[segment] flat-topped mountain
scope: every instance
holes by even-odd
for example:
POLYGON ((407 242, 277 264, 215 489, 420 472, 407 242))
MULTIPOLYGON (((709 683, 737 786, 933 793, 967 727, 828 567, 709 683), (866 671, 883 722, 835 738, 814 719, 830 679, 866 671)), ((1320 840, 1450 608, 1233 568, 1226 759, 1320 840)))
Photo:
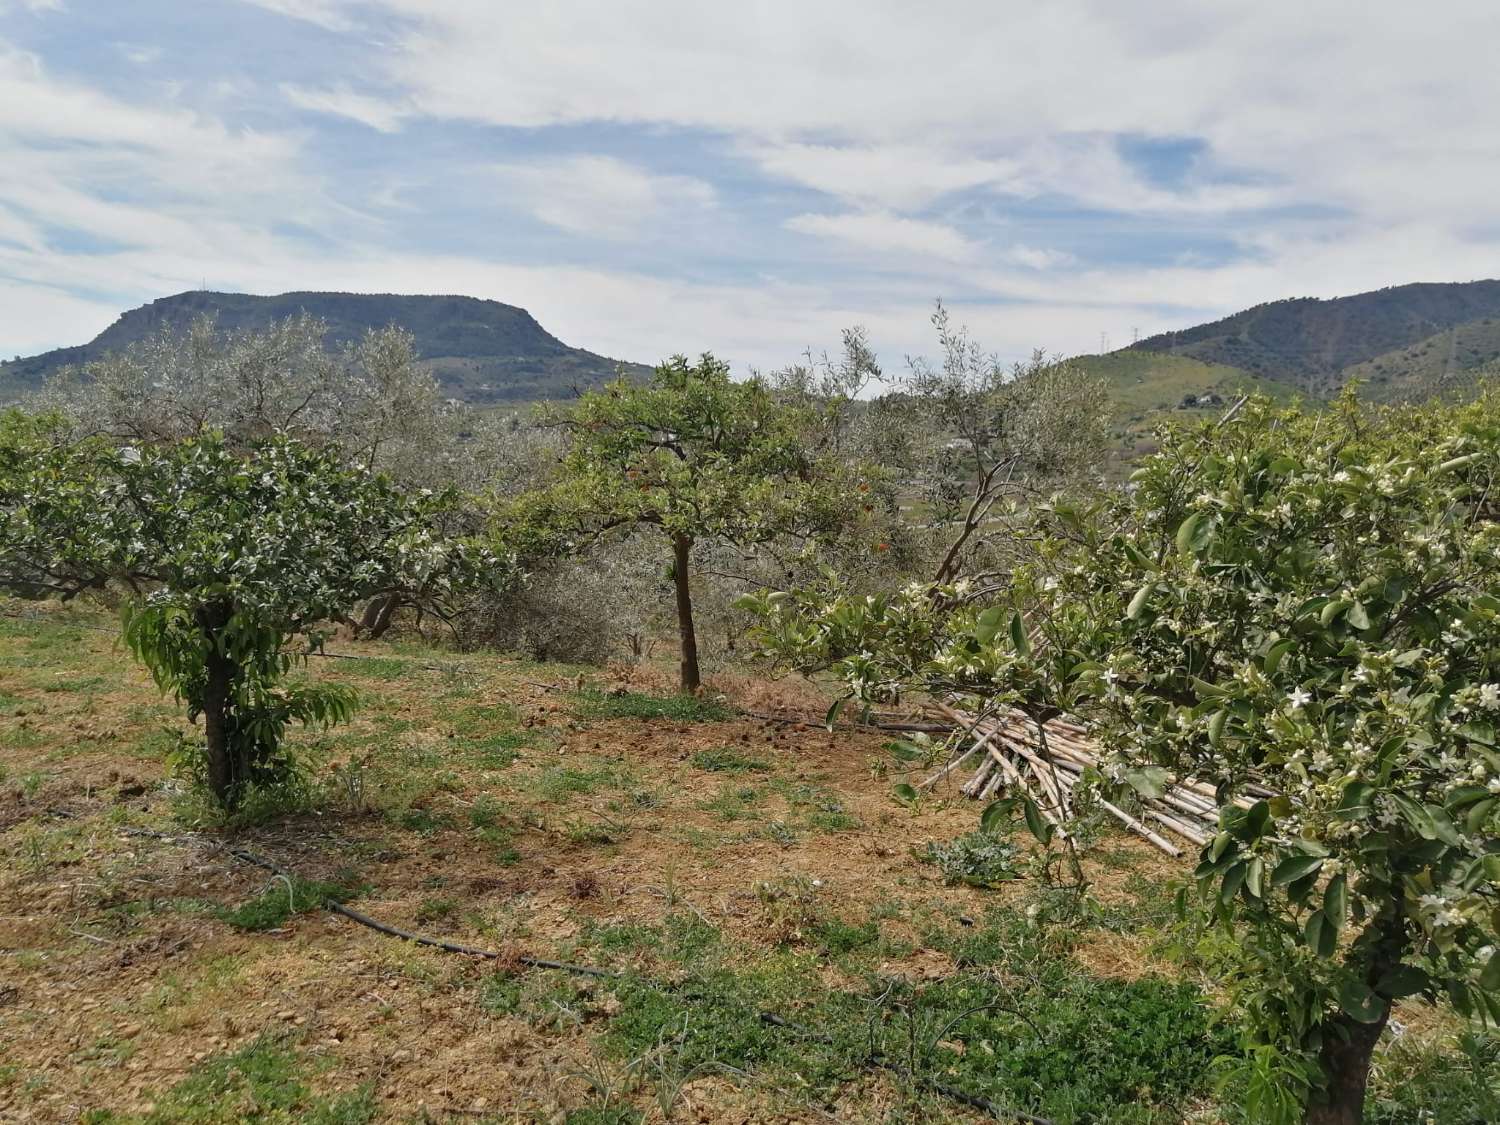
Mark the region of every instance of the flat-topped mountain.
POLYGON ((524 308, 472 297, 321 292, 294 292, 271 296, 189 290, 127 311, 90 342, 0 364, 0 400, 40 386, 47 376, 65 366, 76 365, 125 348, 166 328, 181 331, 203 314, 213 314, 222 330, 257 329, 304 311, 327 322, 331 346, 359 338, 368 330, 394 324, 412 333, 422 362, 451 396, 477 403, 533 400, 566 396, 575 387, 594 387, 621 372, 639 375, 648 369, 569 346, 547 332, 524 308))

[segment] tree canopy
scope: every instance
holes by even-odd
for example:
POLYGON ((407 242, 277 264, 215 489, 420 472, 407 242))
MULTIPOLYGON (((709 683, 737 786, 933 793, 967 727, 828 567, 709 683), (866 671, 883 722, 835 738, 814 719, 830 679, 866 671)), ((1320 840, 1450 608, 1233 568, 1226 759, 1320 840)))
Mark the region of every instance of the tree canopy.
POLYGON ((439 598, 463 578, 503 571, 502 561, 442 535, 435 522, 446 498, 406 494, 381 475, 344 465, 331 450, 314 450, 282 435, 237 451, 215 432, 169 444, 118 448, 102 439, 70 440, 58 422, 11 413, 0 427, 0 584, 25 595, 71 594, 114 581, 134 592, 126 612, 126 640, 163 688, 186 702, 191 716, 204 716, 207 738, 206 779, 219 800, 233 804, 248 783, 267 779, 287 764, 277 749, 287 720, 327 721, 345 716, 353 700, 344 692, 278 686, 295 659, 289 648, 295 637, 344 614, 357 599, 397 588, 439 598))
POLYGON ((1210 782, 1221 796, 1220 828, 1195 873, 1203 915, 1235 936, 1229 966, 1250 1049, 1272 1052, 1277 1086, 1317 1121, 1358 1122, 1371 1051, 1397 997, 1443 998, 1465 1014, 1500 1018, 1500 505, 1500 401, 1493 393, 1472 405, 1367 411, 1350 398, 1322 414, 1281 411, 1257 401, 1223 424, 1174 431, 1133 476, 1128 489, 1085 508, 1058 503, 1041 514, 1049 532, 1038 559, 1001 592, 959 582, 920 584, 875 600, 772 595, 761 602, 769 649, 811 667, 835 663, 856 696, 875 700, 913 689, 965 697, 978 708, 1017 706, 1041 718, 1063 712, 1082 718, 1108 750, 1099 786, 1155 786, 1166 773, 1210 782), (1254 780, 1277 796, 1236 802, 1254 780))
POLYGON ((679 356, 657 368, 648 384, 618 381, 548 415, 550 423, 567 430, 572 442, 563 462, 560 484, 524 500, 528 522, 574 527, 579 535, 599 535, 618 528, 655 527, 671 545, 682 651, 682 689, 695 690, 700 682, 689 579, 692 548, 700 541, 719 540, 745 546, 784 537, 810 542, 831 534, 860 511, 859 488, 869 489, 841 461, 816 449, 817 411, 780 400, 760 378, 736 383, 724 363, 707 354, 694 364, 679 356))

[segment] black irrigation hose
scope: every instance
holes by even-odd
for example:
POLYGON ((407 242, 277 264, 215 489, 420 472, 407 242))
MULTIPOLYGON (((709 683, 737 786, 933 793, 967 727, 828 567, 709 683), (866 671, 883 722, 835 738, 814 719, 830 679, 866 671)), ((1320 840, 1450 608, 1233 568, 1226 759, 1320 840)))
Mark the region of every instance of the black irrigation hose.
MULTIPOLYGON (((348 907, 329 897, 319 903, 322 908, 383 934, 447 952, 493 960, 510 961, 531 968, 550 969, 602 979, 620 979, 621 974, 592 966, 561 962, 527 956, 511 957, 505 953, 468 946, 403 930, 348 907)), ((1000 1105, 984 1097, 972 1094, 934 1079, 918 1075, 875 1050, 861 1062, 866 1067, 886 1070, 918 1083, 940 1095, 1001 1120, 1020 1122, 1024 1125, 1055 1125, 1050 1120, 1000 1105)), ((294 872, 256 854, 240 848, 226 847, 226 853, 245 863, 261 868, 290 881, 298 879, 294 872)), ((758 1012, 760 1022, 819 1042, 832 1043, 831 1039, 771 1012, 758 1012)), ((177 843, 183 838, 140 829, 126 829, 126 833, 177 843)))
MULTIPOLYGON (((447 952, 495 960, 506 960, 508 955, 498 951, 472 947, 406 931, 348 907, 334 899, 326 898, 318 905, 325 909, 381 933, 447 952)), ((618 974, 590 966, 559 962, 521 955, 514 958, 514 962, 528 967, 552 969, 601 978, 617 978, 618 974)), ((242 849, 226 848, 227 853, 242 861, 262 868, 289 880, 296 879, 295 874, 270 861, 242 849)))

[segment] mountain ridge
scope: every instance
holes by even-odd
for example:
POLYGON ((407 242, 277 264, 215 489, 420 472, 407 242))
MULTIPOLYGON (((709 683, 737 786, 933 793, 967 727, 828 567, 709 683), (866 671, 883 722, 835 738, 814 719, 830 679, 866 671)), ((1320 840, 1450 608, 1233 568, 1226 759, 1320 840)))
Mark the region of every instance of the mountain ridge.
MULTIPOLYGON (((1485 279, 1466 282, 1405 284, 1336 298, 1292 298, 1257 305, 1217 320, 1143 339, 1120 351, 1158 352, 1241 369, 1254 375, 1290 384, 1310 394, 1325 395, 1337 390, 1353 374, 1369 380, 1381 374, 1418 396, 1426 390, 1421 380, 1409 379, 1396 357, 1423 342, 1467 326, 1500 319, 1500 280, 1485 279), (1353 370, 1388 356, 1383 370, 1353 370)), ((1465 332, 1470 339, 1485 339, 1483 350, 1463 356, 1466 370, 1500 358, 1500 345, 1489 347, 1490 332, 1465 332)))
POLYGON ((87 343, 0 363, 0 395, 13 395, 40 387, 48 376, 66 366, 81 364, 123 349, 164 329, 181 330, 201 315, 213 315, 224 330, 257 329, 304 311, 328 323, 328 343, 336 346, 355 339, 368 330, 394 324, 412 333, 420 361, 450 396, 481 404, 557 397, 611 380, 620 372, 639 376, 649 369, 640 364, 616 360, 565 344, 545 330, 526 309, 496 301, 460 295, 378 294, 301 290, 272 295, 195 290, 165 296, 121 313, 114 322, 87 343))

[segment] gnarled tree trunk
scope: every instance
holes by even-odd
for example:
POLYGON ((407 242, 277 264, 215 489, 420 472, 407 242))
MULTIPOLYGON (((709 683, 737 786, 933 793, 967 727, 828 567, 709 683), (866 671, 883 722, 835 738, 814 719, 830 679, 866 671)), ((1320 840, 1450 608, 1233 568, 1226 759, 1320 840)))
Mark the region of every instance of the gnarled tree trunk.
POLYGON ((682 692, 693 693, 699 689, 701 682, 689 580, 690 552, 693 540, 681 533, 674 535, 674 579, 681 646, 681 671, 680 684, 682 692))
POLYGON ((360 618, 355 624, 355 636, 371 639, 378 639, 384 635, 391 623, 395 612, 401 604, 400 596, 393 593, 376 595, 366 605, 360 618))

